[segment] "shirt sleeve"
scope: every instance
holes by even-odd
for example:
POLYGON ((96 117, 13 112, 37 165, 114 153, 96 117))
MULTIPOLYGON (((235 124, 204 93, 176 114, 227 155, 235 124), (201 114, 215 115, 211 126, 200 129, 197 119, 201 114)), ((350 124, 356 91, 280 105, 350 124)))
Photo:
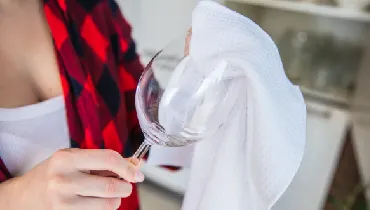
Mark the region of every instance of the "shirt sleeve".
POLYGON ((135 107, 135 94, 137 85, 140 77, 144 69, 136 50, 136 45, 131 35, 132 31, 131 26, 123 16, 119 7, 116 2, 112 0, 113 1, 107 1, 110 12, 108 24, 112 26, 113 29, 111 37, 112 48, 114 52, 118 66, 119 88, 124 99, 126 108, 126 114, 128 133, 128 138, 124 146, 124 157, 131 157, 135 151, 140 145, 143 142, 144 138, 143 134, 140 128, 135 107))

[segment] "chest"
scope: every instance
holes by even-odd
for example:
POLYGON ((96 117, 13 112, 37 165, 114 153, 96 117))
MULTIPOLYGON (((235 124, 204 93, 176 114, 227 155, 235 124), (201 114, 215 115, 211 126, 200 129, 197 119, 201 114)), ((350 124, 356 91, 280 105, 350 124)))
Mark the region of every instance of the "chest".
POLYGON ((43 14, 42 9, 39 5, 35 5, 29 6, 25 6, 13 11, 0 12, 0 107, 11 108, 32 104, 52 98, 62 94, 62 88, 61 90, 59 71, 55 56, 55 52, 49 28, 43 14))

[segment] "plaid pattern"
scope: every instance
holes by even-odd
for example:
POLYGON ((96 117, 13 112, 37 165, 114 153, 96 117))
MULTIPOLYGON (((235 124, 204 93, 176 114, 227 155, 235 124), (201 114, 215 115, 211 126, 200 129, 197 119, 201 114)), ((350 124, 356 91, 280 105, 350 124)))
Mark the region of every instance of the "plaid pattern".
MULTIPOLYGON (((137 82, 143 70, 135 50, 135 44, 131 37, 131 28, 122 15, 118 6, 114 0, 44 0, 44 12, 50 28, 54 43, 61 76, 61 81, 64 93, 71 143, 72 147, 88 149, 106 148, 115 150, 127 157, 131 156, 133 151, 141 144, 143 137, 136 116, 134 98, 137 82)), ((134 186, 134 193, 128 198, 122 200, 121 210, 139 210, 138 197, 134 186)), ((12 178, 3 163, 0 159, 0 182, 12 178)))

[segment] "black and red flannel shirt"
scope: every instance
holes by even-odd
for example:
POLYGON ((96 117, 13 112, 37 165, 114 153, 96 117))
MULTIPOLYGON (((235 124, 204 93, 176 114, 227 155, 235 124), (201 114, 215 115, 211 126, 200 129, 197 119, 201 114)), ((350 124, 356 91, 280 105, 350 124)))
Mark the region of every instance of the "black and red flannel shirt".
MULTIPOLYGON (((141 143, 143 138, 135 111, 134 97, 137 83, 143 69, 135 49, 135 44, 131 36, 131 28, 122 15, 118 6, 114 0, 44 0, 44 12, 51 31, 55 47, 55 51, 59 66, 62 86, 64 94, 71 144, 73 148, 94 149, 101 148, 112 149, 119 152, 126 157, 131 156, 134 151, 141 143)), ((122 202, 121 210, 139 210, 139 205, 137 192, 135 186, 133 194, 122 202)), ((0 158, 0 182, 8 180, 11 176, 0 158)))

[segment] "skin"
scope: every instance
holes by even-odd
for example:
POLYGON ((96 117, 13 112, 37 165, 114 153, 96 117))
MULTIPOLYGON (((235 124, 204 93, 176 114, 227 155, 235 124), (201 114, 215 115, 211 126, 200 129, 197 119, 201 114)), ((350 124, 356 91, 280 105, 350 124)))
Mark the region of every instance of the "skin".
MULTIPOLYGON (((79 210, 83 209, 96 210, 103 210, 118 209, 122 198, 127 197, 133 192, 131 183, 142 182, 144 178, 143 174, 138 170, 139 166, 132 165, 129 159, 125 159, 119 154, 110 150, 97 150, 65 149, 57 152, 24 175, 10 180, 0 184, 0 209, 14 210, 30 208, 41 210, 79 210)), ((33 104, 62 95, 59 73, 49 28, 44 16, 41 1, 37 0, 0 0, 0 108, 14 108, 33 104)), ((191 29, 186 41, 185 55, 189 53, 188 47, 191 36, 191 29)))
POLYGON ((184 52, 185 56, 188 56, 189 54, 190 46, 189 48, 190 44, 190 43, 192 35, 192 29, 190 29, 189 28, 188 33, 186 37, 185 44, 185 48, 184 52))

